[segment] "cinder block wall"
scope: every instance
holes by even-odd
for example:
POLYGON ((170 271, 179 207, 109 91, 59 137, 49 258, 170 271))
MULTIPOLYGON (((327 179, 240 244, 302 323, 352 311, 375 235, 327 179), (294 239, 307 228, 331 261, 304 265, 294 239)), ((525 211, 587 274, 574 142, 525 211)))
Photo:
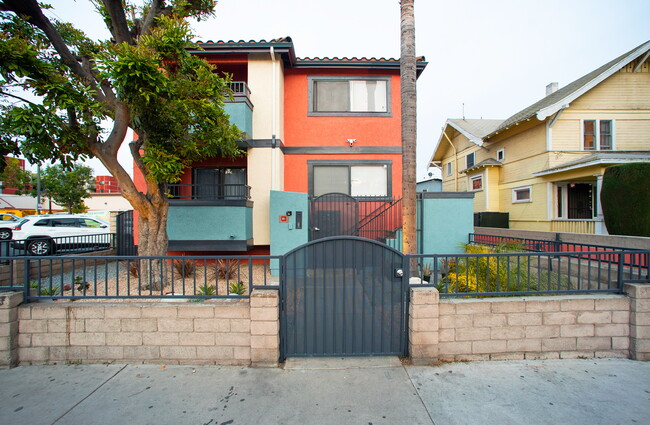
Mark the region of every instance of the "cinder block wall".
POLYGON ((279 343, 274 345, 264 336, 271 331, 279 333, 276 328, 278 313, 277 290, 253 291, 250 300, 222 300, 194 303, 35 303, 18 306, 18 336, 17 359, 20 365, 51 363, 97 363, 112 362, 125 363, 242 365, 269 366, 277 365, 279 343), (263 349, 263 356, 257 351, 252 355, 252 340, 263 349), (276 321, 268 319, 274 316, 276 321))
POLYGON ((650 284, 626 284, 625 289, 626 295, 579 295, 469 299, 440 299, 435 288, 412 288, 409 324, 410 352, 414 362, 423 363, 435 360, 458 361, 526 359, 615 357, 650 360, 650 284))

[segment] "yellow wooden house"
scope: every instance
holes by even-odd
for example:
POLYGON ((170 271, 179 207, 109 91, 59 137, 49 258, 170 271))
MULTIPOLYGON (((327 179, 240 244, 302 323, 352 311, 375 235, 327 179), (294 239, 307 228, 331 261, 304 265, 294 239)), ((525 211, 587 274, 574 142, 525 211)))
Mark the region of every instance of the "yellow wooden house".
POLYGON ((548 84, 546 97, 505 120, 451 119, 447 120, 430 161, 431 165, 442 168, 442 191, 475 191, 475 212, 509 212, 509 228, 561 232, 606 234, 599 197, 603 173, 608 166, 628 162, 650 162, 650 40, 564 87, 558 89, 557 83, 548 84))

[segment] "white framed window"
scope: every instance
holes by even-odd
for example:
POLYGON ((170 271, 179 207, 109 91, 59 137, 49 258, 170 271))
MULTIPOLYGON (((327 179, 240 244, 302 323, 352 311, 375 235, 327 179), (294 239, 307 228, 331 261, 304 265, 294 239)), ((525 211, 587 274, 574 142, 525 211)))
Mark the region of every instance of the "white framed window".
POLYGON ((532 202, 532 186, 522 186, 524 187, 512 188, 512 203, 521 203, 532 202))
POLYGON ((609 151, 614 149, 614 120, 583 120, 581 128, 582 149, 586 151, 597 151, 602 150, 609 151))
POLYGON ((446 175, 448 176, 452 176, 453 172, 453 162, 450 161, 446 166, 446 175))
POLYGON ((309 78, 309 115, 316 116, 369 115, 390 116, 390 77, 365 77, 314 76, 309 78))
POLYGON ((475 163, 475 153, 471 153, 466 156, 466 168, 471 168, 475 163))
POLYGON ((505 148, 503 148, 496 151, 496 157, 497 161, 503 162, 505 159, 505 148))
POLYGON ((470 177, 470 191, 478 191, 483 190, 483 176, 482 174, 470 177))

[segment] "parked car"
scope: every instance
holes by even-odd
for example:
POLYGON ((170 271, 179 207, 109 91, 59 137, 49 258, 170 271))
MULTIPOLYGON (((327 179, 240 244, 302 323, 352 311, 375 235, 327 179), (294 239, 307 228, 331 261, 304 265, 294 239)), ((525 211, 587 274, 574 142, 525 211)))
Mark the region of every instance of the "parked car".
POLYGON ((101 219, 72 214, 50 214, 24 217, 12 230, 14 242, 13 246, 17 249, 25 249, 28 254, 41 256, 54 254, 59 249, 72 249, 92 247, 109 247, 111 238, 109 224, 101 219))
POLYGON ((15 215, 7 213, 0 213, 0 241, 7 240, 11 240, 13 234, 12 229, 23 219, 15 215))

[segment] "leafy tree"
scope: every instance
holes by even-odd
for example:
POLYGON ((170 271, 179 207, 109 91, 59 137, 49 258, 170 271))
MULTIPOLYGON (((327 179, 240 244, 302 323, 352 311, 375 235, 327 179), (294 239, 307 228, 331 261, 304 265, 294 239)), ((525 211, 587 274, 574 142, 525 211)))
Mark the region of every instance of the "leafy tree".
MULTIPOLYGON (((113 37, 109 40, 94 41, 70 24, 48 18, 43 10, 50 7, 34 0, 0 0, 0 97, 4 99, 0 112, 0 147, 10 150, 18 148, 31 161, 56 160, 65 167, 91 156, 97 157, 117 180, 124 196, 139 213, 139 254, 165 256, 167 247, 166 221, 168 212, 165 185, 179 180, 184 169, 197 160, 218 155, 230 157, 240 154, 235 142, 242 136, 224 112, 224 98, 230 94, 229 79, 218 76, 213 66, 190 52, 192 35, 187 22, 188 18, 202 19, 213 15, 216 0, 150 0, 143 2, 124 0, 92 0, 113 37), (141 192, 117 159, 118 148, 123 144, 129 126, 139 137, 129 145, 136 169, 144 177, 145 189, 141 192), (113 121, 109 134, 103 134, 100 124, 105 118, 113 121), (39 100, 33 102, 15 89, 26 91, 39 100)), ((159 287, 160 281, 153 281, 154 287, 159 287)))
POLYGON ((92 168, 76 163, 72 169, 66 169, 62 164, 58 164, 46 168, 41 175, 41 183, 43 194, 51 198, 54 202, 65 207, 68 212, 75 213, 85 211, 84 199, 90 197, 89 189, 93 186, 93 172, 92 168))
POLYGON ((19 161, 15 158, 7 157, 5 161, 0 161, 5 163, 3 170, 0 174, 0 181, 2 181, 2 189, 11 188, 16 188, 16 194, 19 195, 27 194, 31 193, 32 188, 35 183, 35 178, 32 172, 21 167, 19 161))

